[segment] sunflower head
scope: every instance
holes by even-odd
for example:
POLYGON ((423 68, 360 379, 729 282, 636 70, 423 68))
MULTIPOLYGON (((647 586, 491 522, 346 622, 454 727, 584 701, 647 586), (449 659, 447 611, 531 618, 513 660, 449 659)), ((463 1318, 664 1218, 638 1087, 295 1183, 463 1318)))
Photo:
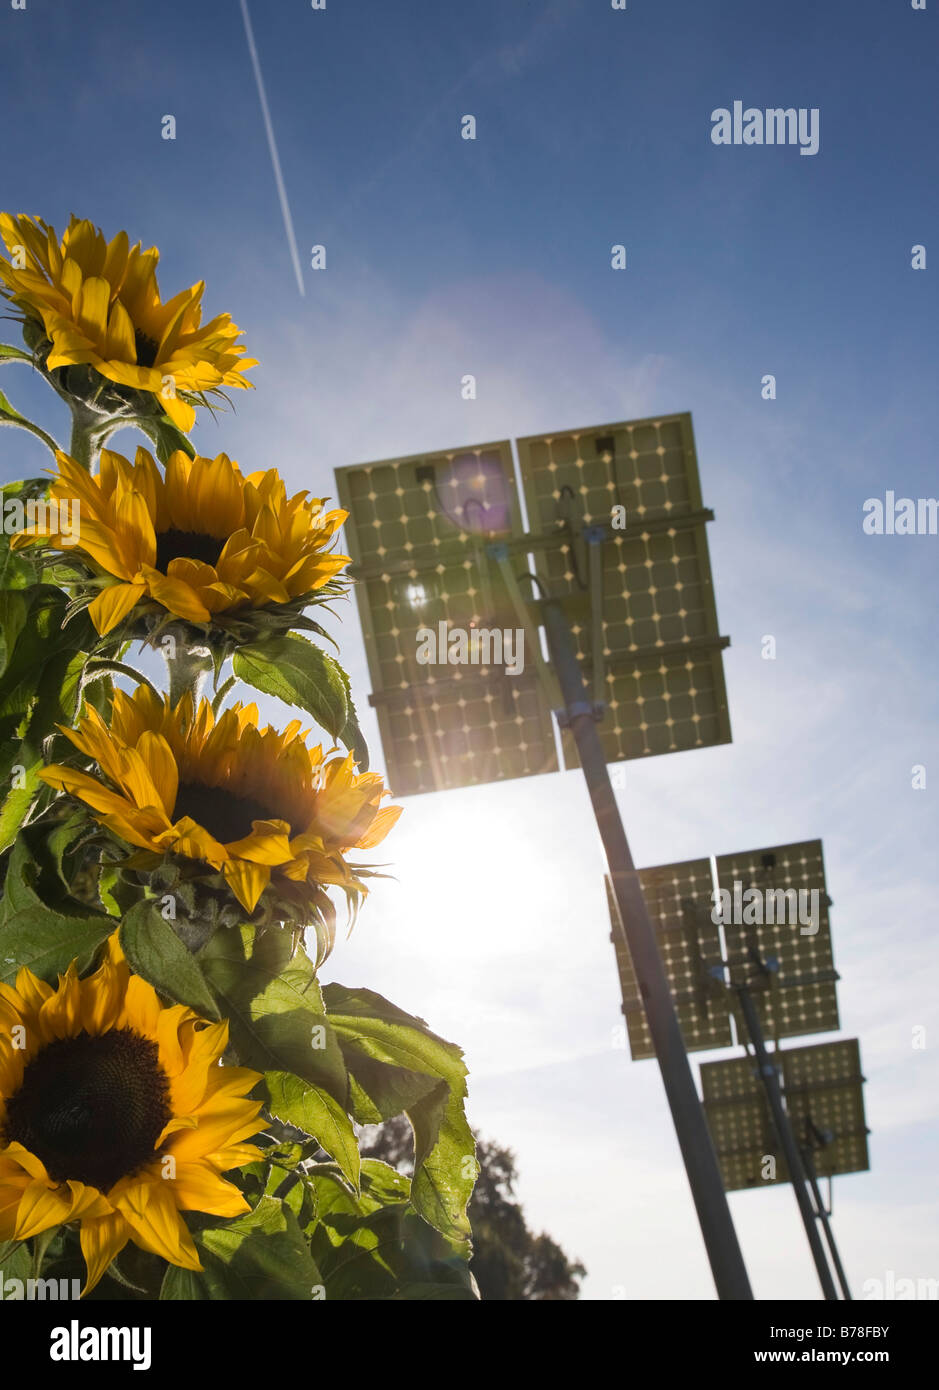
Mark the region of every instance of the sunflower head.
POLYGON ((202 281, 163 303, 156 281, 158 250, 131 246, 124 230, 109 242, 91 222, 73 217, 60 241, 52 227, 36 217, 0 213, 0 232, 9 256, 0 255, 0 292, 22 313, 25 338, 44 370, 88 368, 89 395, 108 413, 140 401, 167 414, 180 430, 191 431, 195 418, 194 405, 221 388, 249 387, 243 372, 257 363, 245 357, 239 330, 227 314, 201 324, 202 281))
POLYGON ((93 1288, 128 1240, 178 1266, 201 1270, 197 1252, 181 1213, 188 1209, 231 1218, 250 1209, 241 1191, 221 1174, 256 1160, 260 1151, 245 1141, 265 1127, 257 1117, 262 1103, 245 1098, 261 1077, 256 1071, 219 1065, 228 1040, 227 1022, 207 1023, 185 1005, 163 1006, 152 986, 130 971, 115 932, 98 971, 81 980, 72 964, 55 989, 23 967, 13 987, 0 983, 0 1240, 24 1240, 62 1224, 77 1224, 88 1273, 86 1292, 93 1288))
POLYGON ((186 695, 175 705, 142 685, 132 697, 117 691, 108 726, 92 708, 67 735, 77 749, 97 765, 90 773, 57 763, 40 774, 47 783, 84 801, 117 839, 151 855, 150 866, 169 857, 188 861, 232 892, 246 912, 253 913, 264 895, 268 919, 318 925, 319 959, 327 954, 333 940, 334 912, 326 889, 337 886, 353 908, 365 893, 369 868, 347 862, 348 851, 378 846, 399 817, 401 807, 380 807, 387 793, 378 774, 356 772, 352 757, 308 747, 298 720, 282 731, 258 725, 257 707, 234 705, 216 720, 209 702, 186 695))
POLYGON ((308 498, 305 490, 290 497, 276 469, 246 475, 223 453, 212 459, 172 453, 163 474, 148 451, 140 447, 133 464, 120 454, 102 449, 99 472, 94 476, 62 452, 57 455, 59 470, 50 486, 50 506, 35 528, 12 537, 16 548, 41 538, 87 566, 98 594, 88 609, 99 634, 107 634, 132 613, 175 617, 203 628, 222 651, 234 618, 241 641, 250 636, 252 613, 262 610, 286 627, 298 621, 304 606, 342 591, 335 580, 350 559, 334 552, 336 533, 348 515, 343 509, 325 510, 323 499, 308 498))

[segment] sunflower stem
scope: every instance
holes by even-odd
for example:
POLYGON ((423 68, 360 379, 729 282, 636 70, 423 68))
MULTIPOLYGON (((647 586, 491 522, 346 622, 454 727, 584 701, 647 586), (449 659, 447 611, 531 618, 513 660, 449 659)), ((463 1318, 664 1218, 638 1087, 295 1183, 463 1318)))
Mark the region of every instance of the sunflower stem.
POLYGON ((72 426, 69 450, 69 455, 89 472, 96 444, 95 433, 95 425, 100 425, 100 417, 84 408, 79 402, 71 399, 72 426))
POLYGON ((211 654, 203 647, 191 646, 185 634, 176 629, 169 629, 165 635, 174 638, 172 643, 161 642, 161 646, 167 661, 170 703, 174 707, 186 693, 191 695, 195 706, 198 702, 203 681, 212 667, 211 654))

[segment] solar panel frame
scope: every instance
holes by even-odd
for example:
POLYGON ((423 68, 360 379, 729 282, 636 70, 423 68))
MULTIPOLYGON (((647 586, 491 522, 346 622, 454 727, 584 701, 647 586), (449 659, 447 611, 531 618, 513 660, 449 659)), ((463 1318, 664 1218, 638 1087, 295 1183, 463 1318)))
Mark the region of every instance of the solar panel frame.
MULTIPOLYGON (((520 438, 517 444, 529 522, 538 539, 531 550, 553 596, 563 598, 585 679, 595 683, 608 712, 598 728, 608 762, 730 742, 731 732, 721 651, 730 641, 719 632, 705 526, 710 514, 704 510, 690 413, 684 413, 520 438), (607 527, 601 549, 602 680, 594 680, 593 624, 584 586, 589 566, 588 547, 575 536, 582 525, 607 527), (627 526, 621 533, 611 526, 612 506, 625 505, 627 526), (612 449, 601 450, 596 441, 612 443, 612 449), (575 502, 562 501, 569 487, 575 502), (565 517, 571 530, 558 529, 565 517)), ((574 740, 567 732, 562 737, 565 766, 579 766, 574 740)))

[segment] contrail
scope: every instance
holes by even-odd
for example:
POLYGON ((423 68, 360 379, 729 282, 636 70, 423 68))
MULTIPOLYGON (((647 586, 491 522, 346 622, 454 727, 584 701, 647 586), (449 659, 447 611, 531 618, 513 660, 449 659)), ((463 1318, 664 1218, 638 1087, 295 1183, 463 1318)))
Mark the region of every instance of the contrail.
POLYGON ((270 114, 246 0, 240 0, 247 40, 257 85, 279 198, 288 241, 299 290, 301 295, 305 295, 298 250, 270 114))

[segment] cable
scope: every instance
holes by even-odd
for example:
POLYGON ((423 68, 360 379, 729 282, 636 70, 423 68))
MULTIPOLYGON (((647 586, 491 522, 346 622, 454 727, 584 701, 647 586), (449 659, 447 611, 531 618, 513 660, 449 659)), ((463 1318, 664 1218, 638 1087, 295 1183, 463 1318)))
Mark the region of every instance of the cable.
MULTIPOLYGON (((562 521, 570 539, 569 550, 574 577, 578 587, 582 591, 586 591, 589 587, 582 577, 576 550, 576 539, 571 516, 562 516, 562 521)), ((569 484, 564 484, 560 490, 559 497, 559 503, 566 493, 570 496, 571 500, 576 504, 575 494, 569 484)))
POLYGON ((485 506, 479 498, 474 496, 467 499, 462 508, 463 519, 466 524, 465 529, 470 530, 472 529, 469 525, 467 514, 471 505, 475 505, 479 510, 483 519, 483 523, 480 529, 480 533, 484 532, 488 532, 485 523, 486 516, 489 509, 485 506))
POLYGON ((517 581, 527 579, 538 585, 543 599, 548 599, 550 596, 545 585, 537 575, 531 572, 525 572, 515 577, 517 581))

